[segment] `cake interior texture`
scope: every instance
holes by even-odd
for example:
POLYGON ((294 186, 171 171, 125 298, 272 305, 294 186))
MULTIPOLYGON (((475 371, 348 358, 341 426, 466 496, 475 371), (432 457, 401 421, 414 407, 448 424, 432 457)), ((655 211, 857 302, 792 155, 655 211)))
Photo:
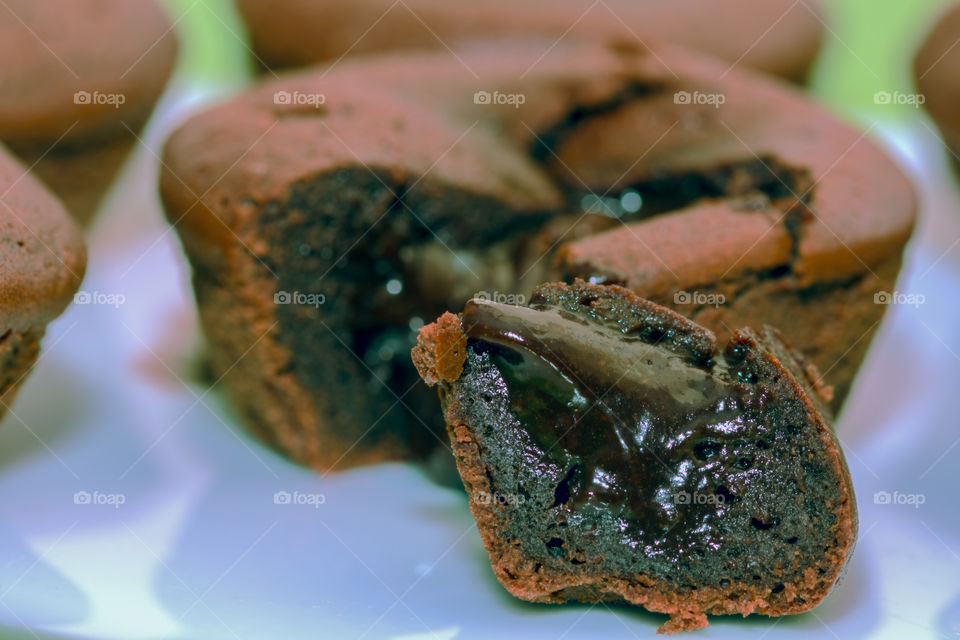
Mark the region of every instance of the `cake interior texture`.
MULTIPOLYGON (((368 436, 393 458, 422 457, 436 449, 443 432, 434 396, 415 383, 418 379, 408 357, 423 319, 439 313, 458 295, 468 296, 474 291, 431 290, 439 278, 423 271, 437 266, 427 245, 442 241, 445 253, 464 271, 482 270, 473 255, 482 254, 502 237, 515 237, 528 231, 547 215, 519 213, 488 197, 454 190, 425 180, 410 192, 386 170, 378 174, 361 167, 343 170, 297 186, 285 203, 269 203, 258 219, 259 233, 270 249, 260 257, 278 278, 278 291, 322 294, 322 304, 277 305, 278 340, 296 357, 291 366, 302 386, 333 400, 326 409, 334 418, 342 447, 328 447, 339 451, 368 436), (410 256, 411 248, 423 248, 421 256, 410 256), (422 266, 420 270, 411 269, 410 263, 422 266), (344 397, 358 400, 344 403, 344 397)), ((197 277, 198 292, 206 290, 208 279, 197 277)), ((493 270, 508 267, 492 264, 493 270)))
POLYGON ((833 586, 852 547, 853 505, 845 464, 830 430, 816 415, 814 381, 772 333, 743 330, 719 351, 711 334, 662 309, 638 308, 600 286, 540 288, 529 308, 472 300, 462 313, 462 328, 467 337, 462 373, 453 384, 440 384, 457 462, 497 576, 514 595, 540 601, 624 599, 674 616, 666 631, 704 626, 706 613, 789 613, 812 608, 833 586))

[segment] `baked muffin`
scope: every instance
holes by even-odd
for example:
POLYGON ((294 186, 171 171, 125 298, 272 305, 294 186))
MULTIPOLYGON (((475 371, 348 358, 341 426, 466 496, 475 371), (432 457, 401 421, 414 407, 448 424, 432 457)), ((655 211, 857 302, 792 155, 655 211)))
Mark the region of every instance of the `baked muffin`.
POLYGON ((706 614, 794 614, 816 608, 838 580, 854 547, 857 525, 854 493, 844 458, 816 389, 820 379, 782 344, 774 331, 741 329, 722 347, 709 331, 620 287, 577 283, 538 286, 528 307, 471 299, 460 317, 449 313, 422 329, 412 356, 425 382, 438 386, 455 458, 482 538, 498 580, 516 597, 541 602, 624 600, 671 616, 660 630, 670 632, 707 626, 706 614))
POLYGON ((904 176, 874 144, 781 83, 677 48, 640 49, 561 43, 544 57, 542 44, 506 48, 499 44, 458 51, 459 60, 445 52, 346 60, 330 71, 314 70, 268 83, 188 121, 167 143, 161 185, 163 201, 193 266, 195 292, 214 363, 249 421, 268 441, 303 463, 322 469, 425 455, 438 443, 439 415, 406 356, 422 323, 482 291, 489 297, 522 300, 538 284, 562 275, 621 282, 643 296, 655 296, 712 328, 759 326, 768 318, 783 319, 785 339, 822 369, 838 406, 886 307, 873 303, 876 292, 891 289, 914 218, 914 193, 904 176), (729 291, 731 301, 719 311, 674 302, 674 294, 700 291, 729 291), (623 252, 610 235, 622 231, 642 240, 623 252), (726 95, 724 104, 709 104, 693 95, 726 95), (597 210, 609 192, 620 205, 597 210), (465 60, 482 80, 463 70, 465 60))
POLYGON ((86 256, 82 236, 57 200, 0 146, 0 223, 2 242, 0 246, 0 371, 0 416, 6 413, 14 399, 18 388, 37 359, 40 342, 47 324, 65 309, 78 287, 84 274, 86 256))
POLYGON ((918 91, 926 98, 924 104, 931 117, 940 129, 945 144, 951 149, 954 156, 960 155, 960 47, 956 46, 960 38, 960 4, 955 4, 938 21, 916 54, 914 61, 914 73, 918 91))
POLYGON ((394 50, 425 49, 446 50, 468 40, 485 39, 498 40, 529 36, 545 38, 547 47, 558 41, 609 39, 635 45, 652 40, 666 40, 703 51, 734 64, 773 73, 802 82, 819 49, 823 30, 819 3, 780 0, 612 0, 601 4, 583 0, 495 0, 478 3, 444 0, 408 0, 400 4, 387 0, 355 0, 346 4, 337 0, 236 0, 248 27, 254 50, 261 64, 281 68, 341 59, 348 55, 394 50))
POLYGON ((87 223, 124 160, 165 86, 176 58, 177 42, 165 12, 155 0, 72 0, 68 2, 38 2, 34 0, 6 0, 0 15, 0 60, 0 139, 57 194, 78 221, 87 223))

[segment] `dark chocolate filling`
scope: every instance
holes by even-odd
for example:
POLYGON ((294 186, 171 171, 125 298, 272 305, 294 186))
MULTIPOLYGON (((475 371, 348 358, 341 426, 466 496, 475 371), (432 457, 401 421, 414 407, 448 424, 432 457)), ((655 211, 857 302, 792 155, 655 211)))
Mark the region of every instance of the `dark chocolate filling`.
POLYGON ((539 301, 531 309, 474 301, 464 309, 463 326, 469 338, 466 366, 453 392, 475 433, 494 495, 509 497, 497 502, 505 539, 516 540, 524 556, 554 570, 578 569, 629 577, 642 573, 680 588, 722 587, 734 582, 768 586, 775 595, 835 544, 837 478, 828 471, 823 443, 802 402, 768 374, 766 363, 746 345, 734 342, 723 355, 709 358, 695 338, 640 321, 634 324, 593 313, 585 303, 580 310, 563 300, 539 301))
MULTIPOLYGON (((809 202, 810 194, 806 192, 808 180, 806 172, 782 164, 775 157, 765 157, 746 160, 716 167, 708 171, 665 174, 636 182, 621 190, 613 198, 597 200, 591 194, 576 188, 569 190, 570 201, 591 205, 590 209, 624 221, 634 221, 681 209, 702 200, 760 195, 776 205, 787 208, 794 195, 801 196, 804 203, 809 202), (624 206, 627 197, 640 206, 624 206)), ((800 222, 802 213, 799 209, 795 214, 800 222)))

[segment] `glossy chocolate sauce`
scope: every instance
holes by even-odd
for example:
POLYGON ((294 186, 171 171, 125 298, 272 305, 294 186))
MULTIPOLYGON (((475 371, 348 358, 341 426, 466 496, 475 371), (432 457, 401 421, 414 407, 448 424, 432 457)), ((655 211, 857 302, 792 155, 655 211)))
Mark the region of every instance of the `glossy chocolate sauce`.
POLYGON ((552 508, 566 524, 618 530, 620 541, 650 557, 676 558, 718 549, 723 540, 723 515, 751 491, 752 476, 759 474, 753 455, 766 430, 757 411, 759 388, 751 374, 741 372, 743 353, 731 352, 727 360, 701 362, 663 343, 651 344, 625 333, 620 327, 557 307, 525 308, 475 300, 467 304, 461 320, 473 352, 483 354, 500 374, 513 419, 511 425, 526 435, 513 441, 533 442, 521 453, 526 467, 546 469, 561 467, 563 477, 556 485, 552 508))

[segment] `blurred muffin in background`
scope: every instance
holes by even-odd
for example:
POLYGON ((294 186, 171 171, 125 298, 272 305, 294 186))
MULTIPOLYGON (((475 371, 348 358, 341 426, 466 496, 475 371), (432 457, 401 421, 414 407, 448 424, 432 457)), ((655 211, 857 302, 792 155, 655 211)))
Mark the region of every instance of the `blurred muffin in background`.
POLYGON ((235 0, 246 22, 259 63, 271 68, 296 67, 356 54, 403 49, 451 49, 465 40, 534 37, 552 40, 607 39, 632 45, 647 44, 647 40, 667 40, 697 49, 732 63, 779 75, 793 81, 803 81, 820 47, 823 28, 818 3, 781 0, 610 0, 601 4, 586 0, 490 0, 481 3, 444 0, 408 0, 401 3, 385 0, 235 0))
POLYGON ((154 0, 72 0, 68 2, 37 2, 33 0, 5 0, 0 8, 0 110, 0 139, 57 194, 80 224, 88 223, 168 82, 177 55, 178 43, 171 23, 163 8, 154 0))
POLYGON ((960 117, 960 4, 956 4, 941 17, 923 43, 914 60, 914 73, 918 91, 925 96, 925 107, 940 129, 944 142, 953 152, 955 161, 960 166, 960 117))

